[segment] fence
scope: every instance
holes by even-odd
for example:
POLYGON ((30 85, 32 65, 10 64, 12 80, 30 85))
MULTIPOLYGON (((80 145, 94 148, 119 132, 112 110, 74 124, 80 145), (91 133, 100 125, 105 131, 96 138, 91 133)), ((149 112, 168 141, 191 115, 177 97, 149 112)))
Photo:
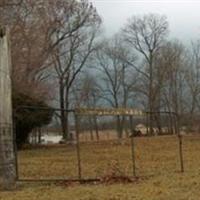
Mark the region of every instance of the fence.
MULTIPOLYGON (((18 172, 18 180, 38 181, 47 180, 58 180, 81 181, 97 181, 111 169, 112 169, 128 177, 135 177, 145 172, 145 170, 137 172, 137 156, 135 155, 136 147, 138 140, 135 141, 135 136, 144 137, 146 136, 146 134, 142 134, 137 125, 143 123, 147 134, 147 136, 149 131, 147 119, 150 112, 145 112, 130 110, 97 109, 93 110, 78 109, 74 110, 66 110, 64 111, 70 113, 71 139, 67 142, 62 141, 61 125, 58 119, 60 109, 53 109, 53 116, 51 122, 45 127, 37 127, 32 133, 32 142, 41 144, 35 149, 30 148, 30 146, 24 151, 19 152, 17 172, 18 172), (118 139, 112 137, 113 132, 108 141, 103 135, 107 135, 107 131, 116 129, 115 135, 118 135, 119 128, 116 123, 116 122, 120 116, 125 126, 122 138, 118 139), (49 136, 59 136, 56 141, 56 142, 61 144, 55 144, 52 142, 44 141, 45 132, 49 136), (89 134, 91 139, 84 140, 84 134, 89 134), (96 137, 91 136, 95 132, 96 137), (94 129, 92 134, 90 129, 94 129), (91 124, 91 116, 93 120, 91 124)), ((182 137, 179 133, 179 129, 177 121, 177 117, 175 113, 161 112, 150 113, 160 117, 159 123, 155 120, 154 128, 155 130, 155 134, 169 134, 170 129, 174 135, 178 136, 178 144, 180 164, 180 168, 183 173, 184 170, 182 148, 182 137)), ((17 109, 17 112, 22 112, 22 110, 35 110, 39 111, 47 109, 41 108, 24 106, 17 109)))

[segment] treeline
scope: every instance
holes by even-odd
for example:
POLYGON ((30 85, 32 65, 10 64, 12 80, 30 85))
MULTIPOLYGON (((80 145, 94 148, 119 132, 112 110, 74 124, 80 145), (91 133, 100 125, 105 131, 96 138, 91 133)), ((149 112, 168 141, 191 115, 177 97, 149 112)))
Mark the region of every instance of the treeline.
MULTIPOLYGON (((111 38, 104 38, 101 27, 102 20, 94 6, 86 0, 79 1, 75 0, 42 0, 38 1, 32 0, 13 0, 8 4, 0 1, 1 24, 10 28, 13 71, 13 94, 25 95, 36 101, 51 105, 62 109, 58 116, 62 126, 63 138, 67 139, 70 127, 69 114, 63 110, 78 107, 110 107, 117 108, 136 107, 151 112, 157 112, 164 111, 177 113, 179 123, 192 129, 198 126, 200 102, 199 100, 200 88, 200 41, 193 41, 190 46, 185 46, 181 41, 169 39, 169 26, 166 16, 151 14, 140 16, 132 16, 118 33, 111 38)), ((153 134, 154 126, 160 127, 161 115, 150 114, 148 118, 149 135, 153 134)), ((126 121, 125 117, 116 116, 116 126, 119 138, 123 136, 123 126, 126 121)), ((173 123, 173 115, 170 122, 173 123)))
MULTIPOLYGON (((101 47, 96 51, 94 60, 92 66, 97 70, 90 73, 91 69, 87 70, 80 82, 81 87, 80 91, 83 91, 77 99, 84 98, 80 106, 96 107, 105 106, 116 108, 122 107, 124 108, 128 107, 139 108, 149 112, 147 121, 144 124, 149 127, 147 130, 149 135, 154 134, 156 128, 162 133, 163 118, 167 118, 169 129, 172 135, 175 131, 174 127, 176 122, 187 131, 199 131, 200 75, 200 41, 193 41, 190 45, 186 46, 180 41, 176 39, 171 40, 168 38, 169 34, 169 30, 167 18, 163 16, 152 14, 141 16, 132 16, 128 21, 116 35, 111 38, 105 40, 101 43, 101 47), (166 117, 158 112, 167 112, 169 113, 166 117), (173 113, 177 113, 176 117, 173 113)), ((127 120, 123 117, 118 116, 116 119, 118 137, 122 137, 124 126, 127 120)))

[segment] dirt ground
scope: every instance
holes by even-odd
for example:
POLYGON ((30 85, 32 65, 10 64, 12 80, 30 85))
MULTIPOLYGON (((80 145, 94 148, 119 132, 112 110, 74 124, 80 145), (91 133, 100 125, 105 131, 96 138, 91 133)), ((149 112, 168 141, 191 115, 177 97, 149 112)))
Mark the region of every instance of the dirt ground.
MULTIPOLYGON (((19 183, 16 191, 10 192, 0 192, 0 200, 17 200, 21 199, 34 200, 49 200, 54 199, 65 200, 127 200, 131 199, 144 200, 196 200, 200 199, 200 158, 200 136, 184 136, 183 145, 185 173, 181 173, 178 152, 178 139, 174 136, 163 136, 161 137, 147 137, 135 138, 136 164, 136 173, 139 178, 132 183, 124 184, 119 182, 110 184, 106 183, 87 184, 83 185, 73 183, 71 184, 39 183, 19 183)), ((52 178, 77 178, 76 148, 73 146, 59 145, 61 146, 47 146, 43 148, 31 149, 20 151, 18 156, 19 160, 19 177, 29 179, 52 178)), ((107 176, 114 172, 114 174, 126 176, 132 176, 131 147, 129 141, 127 140, 120 145, 112 141, 96 143, 85 143, 81 145, 82 174, 84 178, 101 177, 107 176)))

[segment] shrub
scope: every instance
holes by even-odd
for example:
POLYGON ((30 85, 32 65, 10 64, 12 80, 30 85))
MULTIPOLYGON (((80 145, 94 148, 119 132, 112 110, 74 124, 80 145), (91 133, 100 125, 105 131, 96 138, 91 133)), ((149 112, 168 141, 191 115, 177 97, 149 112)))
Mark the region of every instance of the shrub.
POLYGON ((30 133, 34 128, 49 124, 52 118, 53 112, 53 110, 43 101, 29 96, 22 93, 16 93, 16 91, 13 95, 13 101, 14 119, 16 138, 16 142, 19 149, 23 144, 27 142, 28 137, 30 133), (39 109, 39 107, 46 108, 43 110, 44 109, 39 109), (23 106, 28 106, 24 109, 23 106))

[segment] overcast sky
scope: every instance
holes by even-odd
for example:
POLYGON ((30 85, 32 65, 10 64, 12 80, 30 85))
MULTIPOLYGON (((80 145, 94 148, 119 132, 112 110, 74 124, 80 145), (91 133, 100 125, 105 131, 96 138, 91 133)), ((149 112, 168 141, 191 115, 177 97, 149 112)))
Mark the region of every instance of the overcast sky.
POLYGON ((177 38, 184 42, 189 42, 190 40, 200 38, 200 0, 91 0, 91 1, 103 19, 105 30, 106 35, 110 36, 115 33, 126 23, 127 19, 134 15, 140 15, 144 14, 151 13, 165 14, 168 19, 170 27, 170 38, 177 38))

